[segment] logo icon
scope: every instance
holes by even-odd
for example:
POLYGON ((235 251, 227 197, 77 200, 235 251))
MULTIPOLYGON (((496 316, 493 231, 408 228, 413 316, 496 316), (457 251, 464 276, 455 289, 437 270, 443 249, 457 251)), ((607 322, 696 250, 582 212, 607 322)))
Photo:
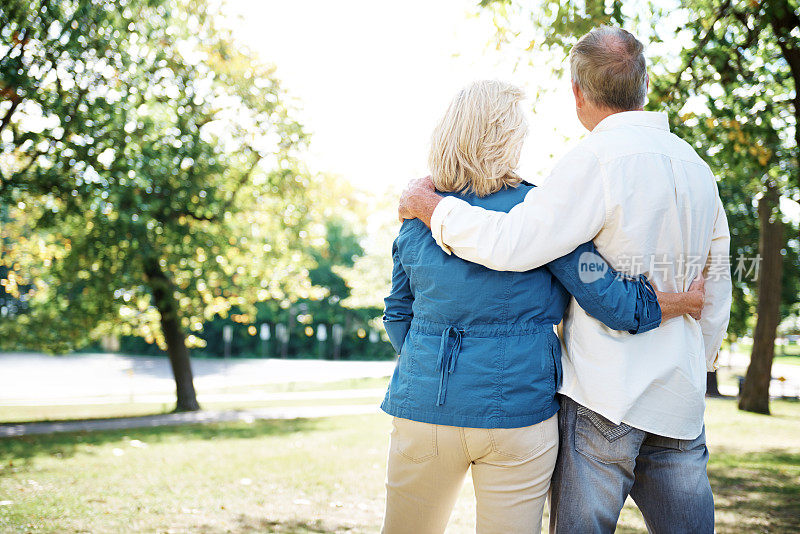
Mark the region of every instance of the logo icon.
POLYGON ((583 283, 591 283, 600 279, 604 276, 608 266, 602 257, 592 252, 584 252, 580 255, 578 264, 579 278, 583 283))

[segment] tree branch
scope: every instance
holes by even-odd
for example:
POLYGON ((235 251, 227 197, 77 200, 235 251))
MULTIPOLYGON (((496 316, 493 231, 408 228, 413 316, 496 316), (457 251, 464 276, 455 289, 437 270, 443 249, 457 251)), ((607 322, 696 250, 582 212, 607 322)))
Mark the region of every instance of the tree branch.
POLYGON ((22 98, 15 94, 11 99, 11 106, 7 111, 5 115, 0 122, 0 133, 2 133, 5 128, 10 123, 12 115, 20 103, 22 98))
POLYGON ((785 2, 778 7, 772 5, 773 9, 769 9, 769 22, 777 38, 777 42, 783 56, 787 62, 795 85, 795 96, 793 101, 795 124, 795 156, 798 168, 795 178, 800 187, 800 49, 792 45, 791 38, 791 33, 800 26, 800 17, 785 2))
POLYGON ((725 0, 718 10, 715 18, 704 35, 698 43, 681 70, 677 74, 673 83, 669 90, 666 94, 671 95, 678 89, 682 75, 692 66, 695 60, 704 49, 713 35, 715 25, 726 15, 728 10, 731 6, 731 0, 725 0))

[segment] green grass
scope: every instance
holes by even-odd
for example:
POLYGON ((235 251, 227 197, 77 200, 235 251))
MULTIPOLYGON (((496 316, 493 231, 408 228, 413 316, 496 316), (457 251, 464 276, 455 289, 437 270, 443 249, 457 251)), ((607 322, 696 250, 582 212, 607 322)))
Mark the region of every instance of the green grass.
MULTIPOLYGON (((11 505, 0 505, 0 532, 198 532, 207 534, 229 532, 284 532, 288 533, 377 532, 384 507, 383 487, 390 420, 384 414, 308 420, 222 424, 29 437, 0 440, 0 501, 12 501, 11 505)), ((773 417, 740 413, 732 400, 709 400, 707 426, 711 459, 709 471, 717 502, 717 530, 721 533, 761 532, 792 533, 800 531, 800 402, 773 401, 773 417)), ((473 492, 467 481, 447 532, 474 532, 473 492)), ((638 510, 628 505, 622 515, 618 532, 646 532, 638 510)))
MULTIPOLYGON (((0 423, 13 423, 97 418, 128 417, 168 413, 174 409, 174 403, 135 403, 34 406, 0 406, 0 423)), ((325 383, 307 382, 268 384, 260 386, 220 389, 208 393, 241 393, 252 391, 275 393, 321 391, 332 391, 358 389, 386 388, 389 378, 360 378, 325 383)), ((358 404, 366 402, 375 402, 374 398, 369 398, 317 400, 300 400, 208 402, 202 403, 203 408, 209 410, 220 410, 296 406, 346 404, 358 404)))
MULTIPOLYGON (((800 365, 800 344, 794 343, 782 346, 775 345, 775 349, 774 362, 800 365)), ((752 350, 752 344, 748 343, 740 343, 738 346, 738 353, 743 354, 749 357, 752 350)))
POLYGON ((774 361, 779 363, 783 363, 796 365, 800 365, 800 354, 792 354, 788 352, 784 354, 777 353, 775 356, 774 361))
POLYGON ((793 343, 785 345, 782 349, 778 349, 779 352, 783 352, 788 356, 793 356, 800 357, 800 344, 793 343))
POLYGON ((717 531, 723 533, 759 532, 792 533, 800 531, 800 429, 800 403, 791 401, 771 401, 772 416, 767 416, 742 412, 737 409, 735 400, 712 400, 708 402, 707 421, 709 446, 711 458, 709 473, 715 493, 717 516, 717 531))

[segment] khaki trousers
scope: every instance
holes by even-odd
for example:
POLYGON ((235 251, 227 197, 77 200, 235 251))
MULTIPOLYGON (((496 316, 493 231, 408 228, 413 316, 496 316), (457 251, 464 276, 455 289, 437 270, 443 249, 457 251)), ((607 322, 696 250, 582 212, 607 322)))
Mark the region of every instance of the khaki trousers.
POLYGON ((479 534, 494 533, 510 534, 521 533, 540 533, 543 510, 558 452, 558 434, 557 415, 543 422, 527 427, 511 429, 480 429, 427 424, 394 417, 388 461, 386 514, 382 531, 386 534, 431 534, 444 532, 467 471, 471 467, 477 507, 476 529, 479 534))

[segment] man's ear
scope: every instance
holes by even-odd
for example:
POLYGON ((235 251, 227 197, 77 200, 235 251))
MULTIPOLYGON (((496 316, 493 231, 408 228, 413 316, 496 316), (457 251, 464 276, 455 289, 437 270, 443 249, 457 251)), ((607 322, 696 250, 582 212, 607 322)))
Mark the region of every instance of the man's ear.
POLYGON ((577 109, 581 109, 584 105, 585 101, 585 98, 577 82, 572 81, 572 88, 575 99, 577 109))

